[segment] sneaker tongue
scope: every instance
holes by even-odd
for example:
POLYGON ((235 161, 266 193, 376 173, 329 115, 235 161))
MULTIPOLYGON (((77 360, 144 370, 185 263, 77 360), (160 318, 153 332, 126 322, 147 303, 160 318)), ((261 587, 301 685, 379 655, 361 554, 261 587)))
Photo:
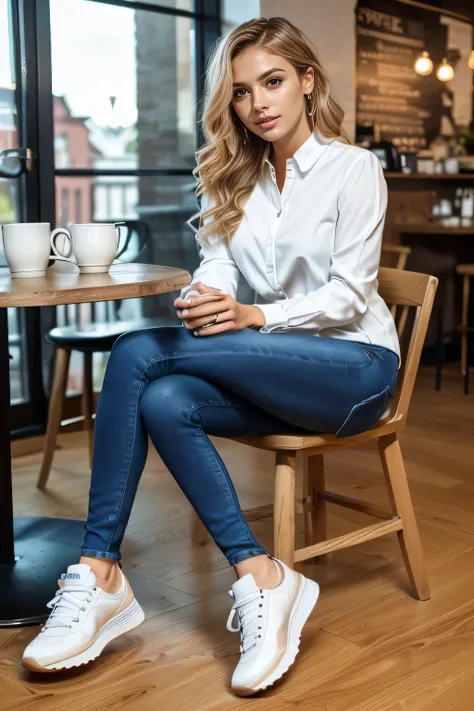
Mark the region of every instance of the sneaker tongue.
POLYGON ((66 573, 61 575, 64 587, 66 589, 71 586, 84 585, 92 587, 96 587, 96 577, 90 566, 83 564, 69 565, 66 573))
POLYGON ((259 589, 256 583, 252 574, 247 574, 232 585, 232 590, 235 600, 239 600, 246 595, 252 592, 259 591, 259 589))
POLYGON ((58 594, 59 599, 55 606, 54 610, 42 631, 43 637, 58 637, 64 634, 64 629, 69 627, 71 619, 76 618, 81 601, 85 601, 90 595, 88 588, 96 586, 96 577, 92 570, 88 565, 82 564, 68 566, 67 572, 62 574, 61 578, 58 582, 62 592, 58 594), (67 590, 75 586, 88 586, 83 591, 71 590, 67 590))

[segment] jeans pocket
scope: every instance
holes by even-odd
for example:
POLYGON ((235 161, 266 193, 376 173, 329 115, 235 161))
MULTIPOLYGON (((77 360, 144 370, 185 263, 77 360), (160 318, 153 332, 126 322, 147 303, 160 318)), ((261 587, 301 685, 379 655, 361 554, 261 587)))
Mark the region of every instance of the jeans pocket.
POLYGON ((368 429, 375 424, 381 418, 385 411, 391 396, 390 386, 387 386, 383 391, 353 406, 349 414, 341 426, 336 433, 336 437, 344 437, 356 435, 368 429))

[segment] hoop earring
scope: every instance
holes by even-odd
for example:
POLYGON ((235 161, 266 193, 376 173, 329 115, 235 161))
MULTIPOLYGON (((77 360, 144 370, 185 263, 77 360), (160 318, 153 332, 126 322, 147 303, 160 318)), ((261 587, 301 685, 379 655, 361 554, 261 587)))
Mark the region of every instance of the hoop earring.
POLYGON ((306 109, 308 116, 313 117, 313 116, 315 112, 315 107, 313 98, 312 94, 307 94, 306 97, 308 101, 306 107, 306 109), (311 107, 309 111, 309 106, 311 107))

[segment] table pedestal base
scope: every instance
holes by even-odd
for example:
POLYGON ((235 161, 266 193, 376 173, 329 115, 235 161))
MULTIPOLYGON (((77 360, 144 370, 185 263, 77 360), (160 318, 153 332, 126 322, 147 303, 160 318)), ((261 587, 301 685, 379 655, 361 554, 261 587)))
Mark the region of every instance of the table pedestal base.
POLYGON ((68 566, 79 562, 81 545, 84 533, 84 521, 79 520, 59 519, 40 517, 22 517, 14 520, 15 551, 16 562, 12 564, 0 564, 0 627, 7 627, 33 625, 44 623, 51 611, 46 605, 53 597, 58 588, 57 581, 61 574, 65 572, 68 566))

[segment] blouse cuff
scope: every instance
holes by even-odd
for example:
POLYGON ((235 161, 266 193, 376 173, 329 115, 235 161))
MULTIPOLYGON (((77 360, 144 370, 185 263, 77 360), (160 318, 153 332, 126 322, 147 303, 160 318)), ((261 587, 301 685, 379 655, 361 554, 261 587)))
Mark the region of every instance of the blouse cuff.
POLYGON ((287 328, 287 320, 281 303, 273 303, 271 304, 255 304, 264 314, 267 323, 259 330, 262 332, 270 332, 279 328, 287 328))

